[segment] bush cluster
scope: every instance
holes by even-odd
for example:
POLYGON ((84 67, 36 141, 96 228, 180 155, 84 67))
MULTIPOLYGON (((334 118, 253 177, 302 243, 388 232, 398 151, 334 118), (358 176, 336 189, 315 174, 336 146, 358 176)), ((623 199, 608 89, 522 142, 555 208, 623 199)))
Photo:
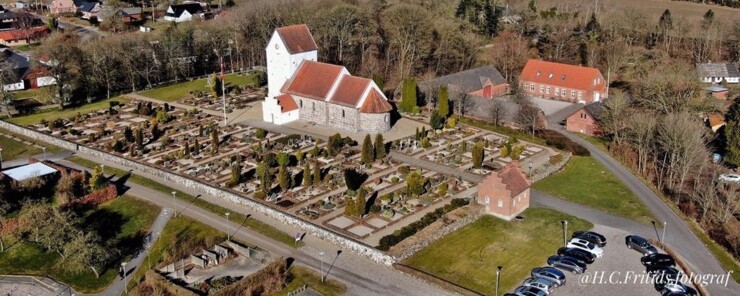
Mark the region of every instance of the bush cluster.
POLYGON ((575 142, 567 138, 561 134, 557 132, 549 130, 542 130, 537 132, 537 136, 545 139, 545 144, 556 148, 562 150, 571 151, 574 155, 581 156, 590 156, 590 152, 586 148, 575 142))
POLYGON ((446 214, 456 209, 469 204, 467 199, 457 198, 452 200, 450 204, 438 209, 425 215, 419 220, 412 223, 396 231, 392 234, 385 236, 379 240, 379 244, 377 248, 384 251, 388 250, 393 246, 399 243, 405 239, 415 234, 419 231, 430 225, 446 214))

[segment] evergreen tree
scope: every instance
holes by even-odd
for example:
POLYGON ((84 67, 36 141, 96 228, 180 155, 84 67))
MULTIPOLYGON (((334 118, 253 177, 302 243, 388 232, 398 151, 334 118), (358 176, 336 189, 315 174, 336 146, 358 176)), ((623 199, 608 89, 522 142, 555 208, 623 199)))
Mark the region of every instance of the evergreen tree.
POLYGON ((190 156, 190 147, 188 142, 185 142, 184 146, 183 150, 184 148, 184 155, 186 156, 190 156))
POLYGON ((99 166, 96 166, 94 169, 89 181, 89 184, 91 191, 95 191, 102 188, 105 184, 106 181, 104 175, 103 177, 103 172, 99 166))
POLYGON ((469 3, 470 5, 470 0, 460 0, 456 8, 455 15, 458 18, 460 18, 464 17, 468 8, 469 3))
POLYGON ((141 149, 143 146, 143 133, 141 128, 137 128, 135 132, 135 143, 137 148, 141 149))
POLYGON ((311 175, 310 166, 308 162, 307 161, 304 165, 303 174, 303 180, 302 184, 305 188, 306 187, 311 185, 311 175))
POLYGON ((344 213, 347 216, 354 217, 356 208, 354 204, 354 198, 348 195, 347 194, 344 199, 345 202, 344 213))
POLYGON ((361 156, 361 160, 363 164, 369 164, 373 162, 374 160, 374 150, 371 138, 369 134, 367 134, 364 140, 362 148, 361 156))
POLYGON ((366 204, 367 200, 366 199, 367 191, 365 188, 361 188, 357 191, 357 195, 355 196, 355 200, 353 201, 354 211, 354 216, 358 217, 362 217, 362 215, 364 215, 366 211, 366 204))
POLYGON ((444 118, 446 119, 450 115, 449 94, 448 88, 446 86, 442 86, 440 89, 439 93, 438 106, 439 115, 444 118))
POLYGON ((484 146, 482 142, 479 142, 474 145, 472 150, 473 166, 475 168, 480 168, 482 164, 484 157, 484 146))
POLYGON ((271 187, 272 182, 269 170, 269 167, 265 161, 261 161, 256 170, 256 174, 260 181, 260 185, 262 192, 266 195, 271 187))
POLYGON ((278 153, 277 158, 277 162, 279 166, 286 166, 289 164, 290 160, 290 158, 288 154, 282 151, 278 153))
POLYGON ((375 151, 375 159, 383 159, 386 155, 386 149, 385 142, 383 138, 382 134, 376 134, 374 147, 375 151))
POLYGON ((430 117, 430 125, 433 130, 436 130, 442 128, 443 124, 441 116, 439 115, 439 111, 437 110, 433 110, 430 117))
POLYGON ((414 107, 416 107, 418 103, 417 100, 417 92, 416 87, 417 89, 416 83, 414 79, 405 79, 403 82, 402 93, 402 97, 399 106, 400 111, 408 113, 413 111, 414 107))
POLYGON ((712 9, 709 9, 704 15, 701 24, 703 29, 706 29, 710 27, 714 22, 714 17, 715 15, 712 9))
POLYGON ((499 14, 490 0, 486 0, 483 8, 484 12, 485 20, 485 31, 487 35, 492 36, 496 35, 499 30, 499 14))
POLYGON ((156 122, 152 125, 151 130, 151 134, 153 139, 158 139, 160 135, 160 131, 158 126, 158 122, 156 122))
POLYGON ((289 178, 287 170, 285 166, 280 166, 279 169, 277 179, 278 177, 278 182, 281 189, 283 191, 290 189, 290 178, 289 178))
POLYGON ((673 24, 671 15, 670 10, 666 9, 659 19, 659 28, 660 28, 665 31, 670 30, 673 28, 673 24))
POLYGON ((198 139, 196 138, 194 142, 193 153, 197 155, 198 154, 200 153, 200 144, 198 139))
POLYGON ((131 130, 130 126, 126 126, 124 130, 124 136, 125 140, 129 143, 134 142, 134 137, 132 129, 131 130))
POLYGON ((528 8, 531 12, 535 13, 537 12, 537 8, 535 0, 530 0, 530 2, 528 4, 528 8))
POLYGON ((419 129, 420 128, 416 127, 415 134, 415 140, 418 141, 421 139, 420 132, 419 133, 419 129))
POLYGON ((378 74, 375 74, 371 77, 373 77, 373 80, 378 87, 381 91, 384 89, 384 82, 382 76, 378 74))
POLYGON ((317 145, 315 145, 312 150, 311 152, 311 156, 314 158, 318 157, 319 153, 319 149, 317 145))
POLYGON ((319 164, 317 162, 314 166, 313 177, 313 185, 318 185, 322 182, 321 175, 321 169, 319 164))
POLYGON ((584 28, 584 32, 588 35, 598 36, 601 35, 601 28, 600 24, 597 19, 595 13, 592 13, 589 19, 589 20, 584 28))
POLYGON ((212 125, 211 128, 211 147, 212 145, 211 152, 212 154, 216 154, 218 152, 219 144, 219 140, 218 129, 216 126, 212 125))
POLYGON ((232 164, 231 171, 231 181, 230 179, 231 186, 233 186, 237 185, 241 181, 242 167, 240 162, 236 162, 232 164))

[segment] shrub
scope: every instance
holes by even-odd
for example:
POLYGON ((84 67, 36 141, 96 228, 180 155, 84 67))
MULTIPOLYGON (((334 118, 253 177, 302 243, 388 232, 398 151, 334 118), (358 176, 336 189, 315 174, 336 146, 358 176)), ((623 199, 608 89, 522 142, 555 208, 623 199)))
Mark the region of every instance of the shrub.
POLYGON ((561 162, 563 159, 563 155, 561 154, 557 154, 550 157, 549 162, 552 165, 554 165, 561 162))
POLYGON ((263 130, 265 129, 258 128, 255 133, 255 136, 259 139, 264 139, 267 135, 267 131, 263 130))
POLYGON ((400 181, 398 177, 394 176, 395 177, 392 177, 390 181, 391 181, 392 184, 396 184, 400 181))
POLYGON ((419 231, 430 225, 443 216, 451 211, 466 205, 469 203, 467 199, 456 198, 451 201, 451 203, 426 214, 420 219, 396 231, 392 234, 385 236, 379 240, 379 244, 377 248, 384 251, 388 250, 393 246, 399 243, 405 239, 415 234, 419 231))
POLYGON ((410 168, 407 166, 402 166, 398 168, 398 172, 403 175, 405 175, 409 173, 410 172, 410 168))
POLYGON ((537 135, 545 140, 545 144, 549 146, 554 147, 558 149, 569 151, 578 156, 590 156, 590 152, 586 148, 557 132, 549 130, 541 130, 537 132, 537 135))

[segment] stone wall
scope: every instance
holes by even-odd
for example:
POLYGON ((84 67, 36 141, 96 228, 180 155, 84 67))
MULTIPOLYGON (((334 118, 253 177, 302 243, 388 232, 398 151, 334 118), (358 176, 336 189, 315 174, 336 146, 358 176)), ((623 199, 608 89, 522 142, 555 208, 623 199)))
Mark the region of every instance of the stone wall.
POLYGON ((315 123, 320 124, 326 124, 326 106, 326 102, 319 100, 306 98, 298 96, 293 96, 297 102, 295 103, 299 105, 299 118, 306 121, 315 123))
MULTIPOLYGON (((449 234, 456 231, 480 218, 485 212, 482 207, 472 204, 456 210, 454 211, 467 211, 467 215, 465 217, 458 219, 451 223, 442 227, 431 234, 425 233, 418 233, 416 237, 424 237, 416 243, 410 246, 403 246, 403 251, 395 258, 400 262, 412 256, 416 253, 449 234)), ((433 223, 443 223, 441 219, 433 223)), ((451 213, 446 214, 450 215, 451 213)))
POLYGON ((387 132, 391 129, 390 118, 390 113, 376 113, 378 114, 370 113, 360 113, 360 125, 361 131, 373 134, 376 133, 382 133, 387 132))
POLYGON ((358 110, 352 107, 349 107, 336 104, 327 104, 328 109, 327 116, 327 125, 336 128, 354 132, 359 131, 361 122, 359 120, 358 114, 358 110))
POLYGON ((390 266, 395 262, 394 258, 366 244, 344 236, 307 221, 301 219, 291 214, 280 211, 258 201, 244 197, 226 189, 220 188, 177 174, 166 171, 105 152, 60 139, 10 123, 0 120, 0 127, 29 138, 46 142, 78 153, 126 167, 137 173, 142 172, 177 184, 181 188, 195 190, 234 203, 244 205, 257 212, 277 220, 282 223, 292 226, 318 238, 328 241, 380 264, 390 266))
POLYGON ((568 152, 564 152, 559 155, 563 155, 563 159, 559 163, 553 164, 548 163, 544 168, 540 168, 536 170, 532 175, 530 179, 534 183, 547 177, 562 170, 562 169, 572 157, 572 153, 568 152))

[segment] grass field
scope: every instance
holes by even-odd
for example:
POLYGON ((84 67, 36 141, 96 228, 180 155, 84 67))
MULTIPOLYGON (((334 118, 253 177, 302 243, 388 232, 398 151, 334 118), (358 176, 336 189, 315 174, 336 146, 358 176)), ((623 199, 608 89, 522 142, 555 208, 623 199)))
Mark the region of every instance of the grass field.
POLYGON ((158 238, 150 249, 149 253, 137 270, 129 283, 130 288, 135 287, 147 271, 161 262, 170 261, 190 252, 198 246, 207 247, 225 240, 227 235, 222 231, 220 231, 184 216, 177 216, 170 219, 158 238))
POLYGON ((551 195, 601 210, 612 214, 626 217, 642 223, 650 223, 654 218, 650 212, 633 193, 620 182, 614 175, 593 159, 589 157, 574 156, 562 172, 557 173, 534 184, 533 188, 551 195))
MULTIPOLYGON (((178 100, 188 95, 190 91, 194 91, 199 90, 205 92, 209 91, 207 84, 207 78, 178 83, 152 89, 141 93, 141 95, 169 102, 178 100)), ((235 85, 242 86, 250 84, 258 84, 257 76, 249 74, 245 75, 235 74, 226 75, 226 81, 227 87, 230 85, 235 85)))
MULTIPOLYGON (((227 212, 231 212, 230 217, 231 221, 241 224, 245 227, 258 232, 277 241, 293 247, 301 246, 301 242, 296 246, 293 236, 279 230, 258 220, 253 219, 249 219, 244 215, 214 204, 208 202, 201 199, 196 199, 192 196, 144 177, 134 174, 127 180, 135 183, 158 191, 170 195, 172 191, 178 191, 177 198, 181 201, 192 203, 192 206, 197 206, 221 216, 227 212)), ((69 160, 91 169, 99 165, 93 162, 76 156, 68 157, 69 160)), ((108 174, 113 174, 119 177, 127 173, 125 171, 106 166, 104 171, 108 174)))
POLYGON ((508 291, 514 288, 529 275, 532 268, 546 265, 547 258, 556 253, 557 249, 562 246, 562 228, 560 220, 564 219, 569 220, 568 235, 574 231, 589 229, 594 226, 590 222, 559 212, 543 208, 531 208, 522 213, 527 219, 517 222, 509 222, 490 216, 485 216, 461 229, 446 236, 407 260, 406 264, 467 288, 488 295, 494 295, 496 266, 503 266, 504 273, 500 280, 500 291, 508 291))
POLYGON ((11 92, 10 95, 13 99, 32 98, 39 96, 45 93, 46 91, 45 89, 41 88, 37 88, 35 89, 31 89, 14 92, 11 92))
MULTIPOLYGON (((114 266, 110 268, 101 270, 100 278, 95 278, 94 274, 90 269, 80 272, 72 272, 65 270, 60 256, 55 252, 49 252, 41 246, 31 242, 19 242, 0 254, 0 271, 5 274, 49 276, 70 286, 78 292, 87 293, 101 292, 117 275, 117 270, 114 266)), ((85 219, 89 220, 85 224, 106 236, 110 240, 115 240, 124 244, 142 236, 153 222, 159 212, 159 208, 149 203, 124 196, 101 206, 87 214, 85 219), (97 218, 105 218, 105 221, 97 218)))
POLYGON ((10 138, 5 137, 0 135, 0 148, 2 148, 2 158, 4 161, 28 156, 37 154, 42 153, 42 150, 37 148, 34 146, 28 145, 10 138))
POLYGON ((281 291, 272 295, 273 296, 284 295, 299 288, 304 285, 307 285, 325 296, 338 296, 346 294, 346 287, 337 281, 333 280, 328 277, 322 284, 320 275, 304 267, 293 265, 289 271, 289 284, 281 291))
POLYGON ((54 110, 17 117, 10 118, 7 121, 20 125, 30 125, 38 123, 44 119, 48 121, 60 118, 67 118, 80 113, 89 113, 108 108, 110 101, 128 102, 130 100, 120 97, 107 99, 83 105, 78 107, 62 109, 63 110, 54 110))

